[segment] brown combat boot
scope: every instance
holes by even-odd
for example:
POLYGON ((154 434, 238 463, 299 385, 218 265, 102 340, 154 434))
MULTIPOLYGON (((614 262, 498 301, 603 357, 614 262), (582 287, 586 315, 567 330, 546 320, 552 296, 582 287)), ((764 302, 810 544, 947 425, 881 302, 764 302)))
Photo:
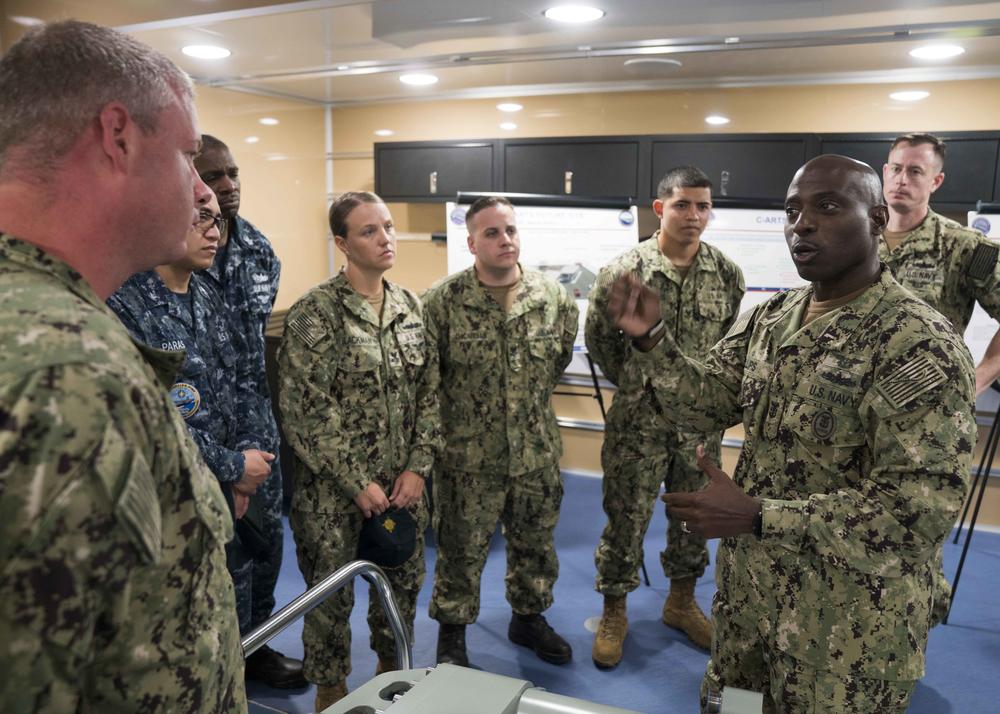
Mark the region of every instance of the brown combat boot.
POLYGON ((712 637, 712 627, 711 623, 700 609, 694 598, 695 577, 679 579, 671 579, 670 584, 670 590, 662 612, 662 620, 666 625, 684 632, 696 646, 706 651, 710 649, 712 637))
POLYGON ((623 657, 623 645, 628 629, 628 622, 626 614, 626 596, 616 597, 605 596, 603 613, 600 622, 594 641, 592 652, 593 661, 597 667, 605 669, 617 666, 623 657))
POLYGON ((342 680, 330 686, 316 684, 316 689, 315 712, 321 712, 348 695, 346 680, 342 680))

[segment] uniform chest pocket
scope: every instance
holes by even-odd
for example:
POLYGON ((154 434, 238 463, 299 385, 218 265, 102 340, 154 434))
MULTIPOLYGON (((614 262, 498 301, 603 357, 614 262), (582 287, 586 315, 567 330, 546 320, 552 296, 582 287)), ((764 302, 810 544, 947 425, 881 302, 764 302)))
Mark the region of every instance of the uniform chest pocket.
POLYGON ((789 458, 800 459, 809 462, 811 470, 819 469, 824 472, 836 472, 840 479, 852 480, 852 474, 859 474, 866 442, 866 434, 854 403, 861 398, 850 391, 836 390, 830 395, 827 385, 809 385, 815 390, 809 399, 795 394, 789 398, 783 417, 783 426, 794 434, 795 444, 789 458))
POLYGON ((482 332, 475 333, 458 333, 452 335, 449 347, 449 359, 456 363, 466 365, 480 365, 484 367, 496 363, 499 358, 499 349, 495 335, 482 332))
POLYGON ((335 363, 335 368, 340 371, 352 374, 374 372, 378 370, 382 360, 380 345, 374 337, 369 340, 345 340, 332 351, 331 356, 335 363))
POLYGON ((944 292, 944 277, 941 271, 935 265, 919 263, 902 267, 898 274, 898 281, 912 293, 936 309, 940 303, 944 292))
POLYGON ((555 360, 560 350, 561 346, 558 336, 554 335, 543 334, 530 336, 527 341, 528 350, 532 357, 542 360, 551 361, 555 360))
POLYGON ((423 331, 422 329, 402 329, 396 331, 396 339, 403 362, 414 367, 423 365, 425 361, 425 355, 426 343, 423 331))
POLYGON ((728 320, 732 314, 732 308, 729 302, 714 296, 704 295, 699 297, 695 304, 695 310, 699 317, 715 322, 720 322, 728 320))

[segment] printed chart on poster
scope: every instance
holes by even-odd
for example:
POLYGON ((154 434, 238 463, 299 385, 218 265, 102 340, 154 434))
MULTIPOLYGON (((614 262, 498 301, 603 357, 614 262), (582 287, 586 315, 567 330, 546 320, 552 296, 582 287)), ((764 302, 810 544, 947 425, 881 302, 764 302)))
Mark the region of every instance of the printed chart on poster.
POLYGON ((743 272, 747 290, 741 305, 741 313, 769 299, 778 292, 807 284, 799 276, 789 253, 784 235, 785 216, 783 210, 732 209, 716 208, 702 239, 718 248, 741 267, 743 272))
MULTIPOLYGON (((998 323, 985 312, 978 302, 975 307, 969 324, 965 332, 964 337, 976 365, 980 362, 992 337, 997 333, 998 323)), ((977 213, 971 210, 968 214, 968 225, 980 231, 994 240, 1000 240, 1000 214, 977 213)))
MULTIPOLYGON (((584 356, 584 323, 590 290, 600 268, 638 242, 638 216, 636 207, 624 208, 516 205, 517 226, 521 239, 521 264, 526 268, 542 271, 563 285, 575 299, 580 310, 580 322, 573 361, 566 371, 573 374, 590 375, 584 356)), ((447 263, 449 275, 471 267, 475 261, 468 248, 465 215, 469 205, 450 202, 446 204, 447 228, 447 263)))

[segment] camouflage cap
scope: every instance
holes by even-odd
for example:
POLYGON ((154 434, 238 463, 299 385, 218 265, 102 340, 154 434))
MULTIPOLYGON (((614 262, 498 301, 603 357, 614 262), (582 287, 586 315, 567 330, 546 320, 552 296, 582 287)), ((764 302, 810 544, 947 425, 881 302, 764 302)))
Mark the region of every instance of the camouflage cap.
POLYGON ((413 554, 416 546, 417 532, 415 521, 409 510, 394 508, 366 520, 360 534, 357 555, 358 559, 370 561, 382 567, 394 567, 404 564, 413 554))

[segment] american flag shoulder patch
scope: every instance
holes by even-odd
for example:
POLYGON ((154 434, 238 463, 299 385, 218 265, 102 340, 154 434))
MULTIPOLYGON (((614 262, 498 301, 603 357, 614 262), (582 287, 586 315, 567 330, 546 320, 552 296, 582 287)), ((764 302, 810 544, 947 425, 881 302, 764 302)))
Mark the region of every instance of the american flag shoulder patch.
POLYGON ((753 316, 756 311, 756 308, 750 308, 739 315, 738 317, 729 330, 725 337, 728 338, 741 335, 748 327, 753 316))
POLYGON ((927 356, 920 356, 911 360, 897 369, 884 380, 875 386, 876 391, 895 409, 900 409, 921 395, 945 382, 947 378, 943 370, 927 356))
POLYGON ((324 327, 320 321, 315 315, 307 313, 300 313, 288 322, 288 329, 292 332, 304 343, 310 348, 314 347, 322 338, 325 333, 324 327))
POLYGON ((988 278, 993 272, 997 263, 1000 247, 998 244, 990 242, 980 242, 974 250, 966 271, 968 276, 976 280, 982 280, 988 278))

